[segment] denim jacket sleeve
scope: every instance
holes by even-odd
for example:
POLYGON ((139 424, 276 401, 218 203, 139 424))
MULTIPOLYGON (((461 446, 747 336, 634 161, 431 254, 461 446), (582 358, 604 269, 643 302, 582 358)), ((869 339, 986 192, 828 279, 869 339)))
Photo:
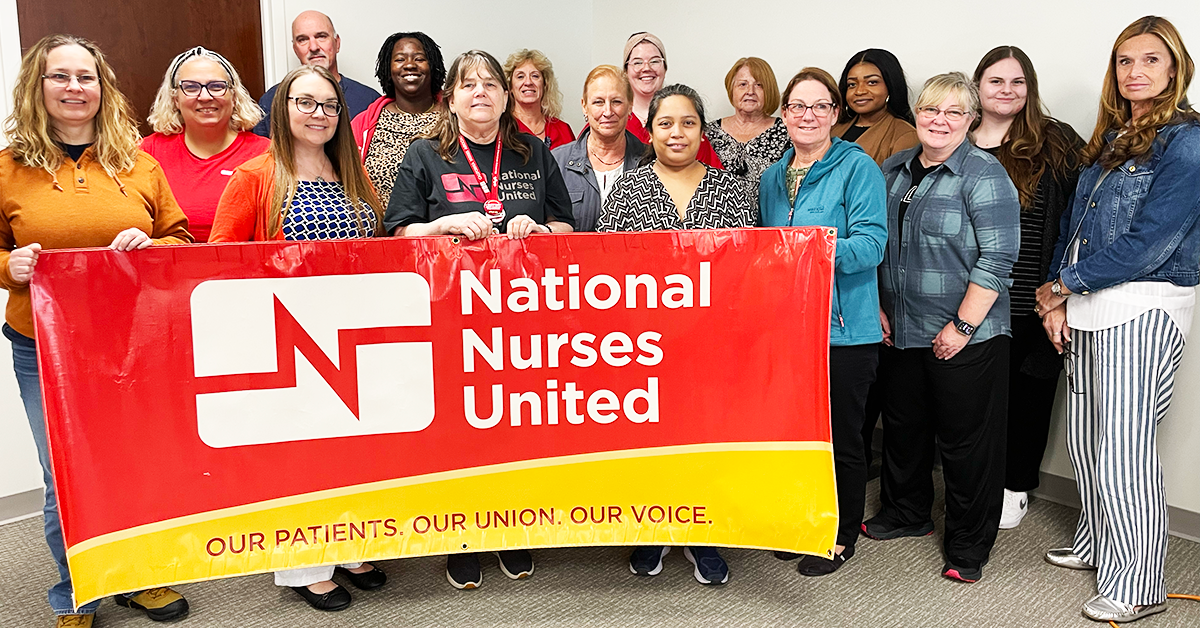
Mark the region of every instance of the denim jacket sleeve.
POLYGON ((1002 292, 1012 285, 1011 270, 1017 259, 1020 241, 1020 210, 1018 194, 1005 169, 997 161, 982 172, 968 196, 967 209, 976 237, 980 253, 979 257, 969 274, 969 281, 994 292, 1002 292))
POLYGON ((853 274, 877 268, 883 260, 887 237, 886 185, 882 172, 865 153, 852 164, 853 170, 846 182, 845 202, 847 214, 847 234, 836 241, 835 271, 844 274, 853 274))
MULTIPOLYGON (((1200 212, 1200 187, 1196 180, 1200 167, 1200 126, 1191 123, 1171 138, 1153 174, 1153 179, 1141 205, 1130 219, 1128 230, 1115 235, 1110 244, 1074 264, 1062 268, 1060 275, 1063 285, 1073 293, 1098 290, 1137 279, 1155 271, 1173 255, 1184 237, 1192 228, 1200 212)), ((1061 241, 1064 247, 1072 234, 1064 230, 1061 241)), ((1056 248, 1056 259, 1061 259, 1060 255, 1056 248)))

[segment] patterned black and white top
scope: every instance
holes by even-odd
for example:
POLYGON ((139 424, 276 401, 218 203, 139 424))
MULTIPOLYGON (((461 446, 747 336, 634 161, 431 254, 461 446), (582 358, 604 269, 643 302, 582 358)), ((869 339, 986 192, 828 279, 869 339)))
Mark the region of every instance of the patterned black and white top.
POLYGON ((340 182, 312 181, 299 181, 297 189, 283 223, 283 232, 286 241, 302 241, 374 237, 376 217, 368 210, 358 210, 359 220, 355 216, 356 210, 352 207, 340 182))
POLYGON ((709 122, 705 128, 705 133, 722 162, 726 170, 743 181, 750 196, 752 206, 757 212, 759 180, 766 169, 781 159, 784 153, 791 145, 785 124, 780 118, 775 118, 775 123, 757 136, 744 143, 740 142, 722 128, 720 119, 709 122))
POLYGON ((428 112, 417 114, 394 110, 390 105, 382 109, 375 128, 375 132, 365 155, 365 168, 381 202, 386 204, 396 180, 397 172, 408 148, 415 139, 430 132, 441 117, 436 107, 428 112))
POLYGON ((754 226, 757 216, 751 206, 743 183, 727 171, 706 167, 706 172, 691 198, 682 221, 670 195, 653 169, 653 163, 628 172, 615 183, 604 204, 595 229, 600 232, 730 228, 754 226))

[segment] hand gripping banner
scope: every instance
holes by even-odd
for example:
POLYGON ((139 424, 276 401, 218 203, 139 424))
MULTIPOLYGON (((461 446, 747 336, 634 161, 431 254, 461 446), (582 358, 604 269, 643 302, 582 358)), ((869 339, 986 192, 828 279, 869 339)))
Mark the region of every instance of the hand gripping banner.
POLYGON ((353 561, 518 548, 606 545, 687 544, 784 550, 829 555, 835 543, 837 515, 828 410, 828 340, 835 233, 822 228, 551 235, 467 242, 448 237, 156 247, 130 253, 94 249, 43 253, 32 285, 46 417, 68 558, 78 604, 119 592, 207 579, 353 561))

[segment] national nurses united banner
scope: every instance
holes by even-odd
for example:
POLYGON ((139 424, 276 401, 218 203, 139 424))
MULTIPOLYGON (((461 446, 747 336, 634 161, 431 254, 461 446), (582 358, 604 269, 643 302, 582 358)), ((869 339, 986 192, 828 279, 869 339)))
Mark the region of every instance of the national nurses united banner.
POLYGON ((604 545, 691 544, 829 553, 834 545, 837 515, 828 416, 827 348, 835 235, 826 228, 569 235, 461 242, 452 237, 160 247, 125 254, 106 250, 52 251, 41 256, 32 288, 52 460, 77 602, 149 587, 322 564, 510 548, 604 545))

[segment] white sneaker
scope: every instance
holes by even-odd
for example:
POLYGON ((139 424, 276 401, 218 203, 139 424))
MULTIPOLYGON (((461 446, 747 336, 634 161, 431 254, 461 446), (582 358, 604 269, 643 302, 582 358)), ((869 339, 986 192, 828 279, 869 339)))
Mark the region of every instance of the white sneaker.
POLYGON ((1004 488, 1004 497, 1002 514, 999 525, 999 529, 1012 529, 1017 527, 1027 512, 1028 497, 1026 492, 1014 492, 1004 488))

